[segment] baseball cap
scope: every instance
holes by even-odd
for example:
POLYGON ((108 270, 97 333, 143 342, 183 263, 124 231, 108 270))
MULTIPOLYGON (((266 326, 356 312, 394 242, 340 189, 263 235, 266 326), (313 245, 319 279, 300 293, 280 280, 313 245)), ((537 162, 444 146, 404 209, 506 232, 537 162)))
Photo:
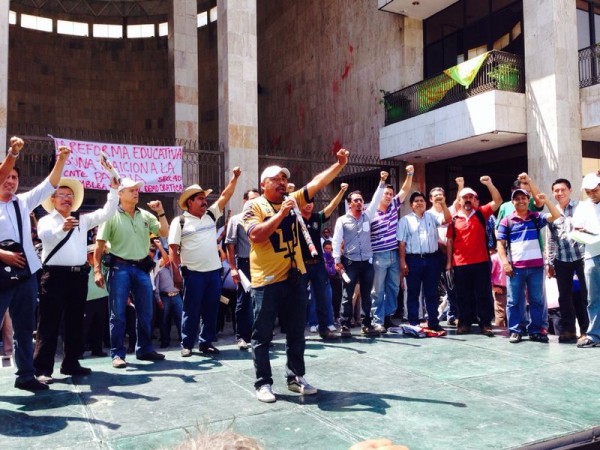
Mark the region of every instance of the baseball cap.
POLYGON ((462 197, 470 194, 476 197, 477 197, 477 193, 472 189, 467 187, 461 190, 459 194, 459 197, 462 197))
POLYGON ((592 190, 596 188, 600 182, 600 178, 596 172, 593 172, 586 175, 585 176, 582 181, 582 189, 592 190))
POLYGON ((520 193, 526 195, 529 199, 530 195, 529 192, 527 190, 518 188, 514 190, 511 195, 511 200, 514 199, 515 195, 520 193))
POLYGON ((290 176, 290 174, 289 169, 278 166, 270 166, 263 170, 263 171, 261 175, 261 183, 267 178, 276 177, 279 173, 283 172, 289 180, 290 176))
POLYGON ((120 192, 124 189, 136 187, 140 189, 144 186, 144 182, 142 181, 137 181, 137 182, 129 178, 121 178, 121 182, 118 188, 118 192, 120 192))

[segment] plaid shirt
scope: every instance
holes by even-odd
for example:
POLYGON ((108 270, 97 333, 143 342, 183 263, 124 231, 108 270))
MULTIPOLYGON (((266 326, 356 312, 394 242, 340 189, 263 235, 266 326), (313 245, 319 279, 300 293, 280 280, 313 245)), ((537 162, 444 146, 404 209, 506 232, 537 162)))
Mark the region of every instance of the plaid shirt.
MULTIPOLYGON (((572 218, 577 206, 577 201, 570 200, 563 213, 563 218, 548 224, 548 233, 547 260, 548 264, 553 265, 554 260, 558 260, 564 262, 571 262, 579 260, 583 258, 585 249, 585 245, 576 242, 568 237, 569 233, 573 231, 572 218)), ((561 210, 560 205, 556 205, 559 210, 561 210)))

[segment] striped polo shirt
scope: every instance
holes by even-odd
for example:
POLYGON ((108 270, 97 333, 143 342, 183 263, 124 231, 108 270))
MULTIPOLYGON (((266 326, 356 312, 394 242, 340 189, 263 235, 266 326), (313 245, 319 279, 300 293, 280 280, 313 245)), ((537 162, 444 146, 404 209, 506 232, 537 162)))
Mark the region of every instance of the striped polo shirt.
POLYGON ((501 220, 497 232, 497 238, 500 240, 507 240, 509 245, 510 253, 509 257, 512 263, 515 268, 527 268, 544 267, 544 262, 542 252, 538 238, 541 229, 548 224, 547 220, 548 214, 541 214, 529 211, 527 216, 524 221, 514 212, 501 220), (509 220, 512 222, 509 230, 509 220))
POLYGON ((373 253, 395 250, 398 250, 398 243, 396 238, 396 234, 398 222, 398 211, 402 203, 398 196, 394 196, 392 201, 385 212, 377 209, 371 221, 371 244, 373 253))

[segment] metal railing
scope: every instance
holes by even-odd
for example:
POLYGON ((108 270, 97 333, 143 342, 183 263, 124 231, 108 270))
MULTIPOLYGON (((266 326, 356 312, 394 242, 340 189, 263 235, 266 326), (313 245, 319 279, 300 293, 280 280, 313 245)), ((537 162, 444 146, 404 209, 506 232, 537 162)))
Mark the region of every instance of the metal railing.
POLYGON ((579 79, 579 84, 580 88, 591 86, 596 84, 600 84, 600 46, 596 45, 592 45, 592 46, 579 50, 578 55, 579 79))
POLYGON ((525 93, 525 78, 524 61, 522 56, 500 51, 492 50, 467 89, 443 73, 394 92, 385 94, 382 102, 385 109, 385 126, 449 105, 462 101, 472 96, 493 90, 499 90, 525 93))

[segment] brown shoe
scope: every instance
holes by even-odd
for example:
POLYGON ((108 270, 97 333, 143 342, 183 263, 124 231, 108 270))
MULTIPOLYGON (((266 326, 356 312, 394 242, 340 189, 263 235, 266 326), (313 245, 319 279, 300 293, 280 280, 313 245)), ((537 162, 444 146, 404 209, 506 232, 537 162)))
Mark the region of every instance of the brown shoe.
POLYGON ((482 334, 489 337, 494 337, 494 335, 493 330, 491 326, 482 326, 481 329, 481 334, 482 334))
POLYGON ((456 334, 459 335, 470 334, 471 332, 471 327, 467 325, 460 325, 457 327, 456 334))

